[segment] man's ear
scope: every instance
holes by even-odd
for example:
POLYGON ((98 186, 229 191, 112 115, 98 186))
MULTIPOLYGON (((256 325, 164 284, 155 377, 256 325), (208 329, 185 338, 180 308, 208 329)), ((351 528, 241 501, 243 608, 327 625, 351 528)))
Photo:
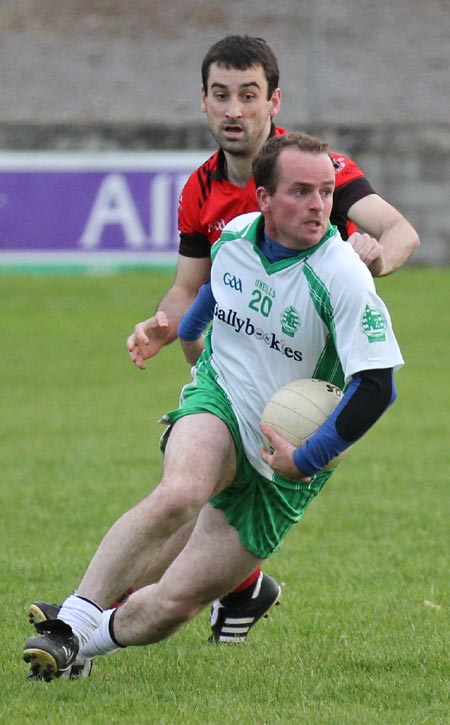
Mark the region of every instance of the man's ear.
POLYGON ((265 187, 258 187, 256 190, 256 196, 259 207, 262 213, 266 213, 269 207, 270 195, 265 187))
POLYGON ((206 103, 206 93, 203 84, 201 86, 201 109, 203 113, 206 113, 207 112, 206 103))
POLYGON ((280 88, 274 89, 274 91, 270 99, 269 111, 269 115, 272 119, 279 113, 281 104, 281 92, 280 88))

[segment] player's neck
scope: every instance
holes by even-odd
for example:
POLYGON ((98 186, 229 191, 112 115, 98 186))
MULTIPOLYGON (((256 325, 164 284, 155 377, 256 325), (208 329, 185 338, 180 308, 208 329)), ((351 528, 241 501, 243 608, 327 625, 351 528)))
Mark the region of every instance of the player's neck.
POLYGON ((226 168, 226 176, 229 182, 239 187, 245 187, 252 175, 252 158, 242 157, 231 155, 225 152, 226 168))

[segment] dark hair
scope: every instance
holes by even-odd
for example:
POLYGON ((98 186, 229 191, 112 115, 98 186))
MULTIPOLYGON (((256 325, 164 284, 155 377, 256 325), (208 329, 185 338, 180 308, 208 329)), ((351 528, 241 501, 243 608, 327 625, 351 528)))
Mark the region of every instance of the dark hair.
POLYGON ((206 95, 208 91, 208 85, 209 71, 211 64, 216 63, 228 69, 246 70, 251 67, 258 65, 262 66, 268 85, 268 99, 279 85, 279 71, 277 58, 264 39, 245 35, 229 35, 211 46, 204 58, 201 69, 203 89, 206 95))
POLYGON ((277 163, 280 153, 286 148, 295 147, 304 152, 317 154, 324 153, 329 154, 328 145, 325 141, 301 132, 290 132, 290 133, 274 136, 268 139, 259 152, 253 161, 252 168, 252 172, 256 187, 264 187, 271 195, 275 193, 279 179, 279 172, 277 163))

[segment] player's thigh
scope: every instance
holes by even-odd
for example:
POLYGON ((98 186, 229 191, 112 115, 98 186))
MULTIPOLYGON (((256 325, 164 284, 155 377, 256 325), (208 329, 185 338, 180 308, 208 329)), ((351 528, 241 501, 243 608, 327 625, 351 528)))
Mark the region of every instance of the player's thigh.
POLYGON ((176 489, 181 500, 185 498, 192 502, 197 501, 200 507, 214 495, 228 486, 233 482, 236 472, 236 455, 234 441, 226 424, 216 416, 209 413, 199 413, 182 417, 174 424, 165 449, 163 475, 160 486, 167 490, 176 489))
POLYGON ((207 504, 200 513, 195 528, 186 545, 159 582, 160 594, 164 599, 183 602, 187 601, 198 606, 205 606, 214 599, 219 598, 239 585, 262 561, 246 549, 241 542, 237 530, 228 524, 223 512, 207 504))

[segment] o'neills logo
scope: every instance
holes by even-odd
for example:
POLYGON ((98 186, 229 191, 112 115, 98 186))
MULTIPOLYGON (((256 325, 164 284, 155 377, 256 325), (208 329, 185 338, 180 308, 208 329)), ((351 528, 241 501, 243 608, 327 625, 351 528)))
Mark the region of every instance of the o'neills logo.
POLYGON ((233 327, 236 333, 242 333, 262 341, 271 349, 289 358, 299 362, 302 361, 302 352, 292 349, 283 338, 278 337, 274 332, 267 332, 257 327, 251 322, 250 318, 240 318, 234 309, 223 310, 216 305, 214 311, 214 316, 223 323, 233 327))

